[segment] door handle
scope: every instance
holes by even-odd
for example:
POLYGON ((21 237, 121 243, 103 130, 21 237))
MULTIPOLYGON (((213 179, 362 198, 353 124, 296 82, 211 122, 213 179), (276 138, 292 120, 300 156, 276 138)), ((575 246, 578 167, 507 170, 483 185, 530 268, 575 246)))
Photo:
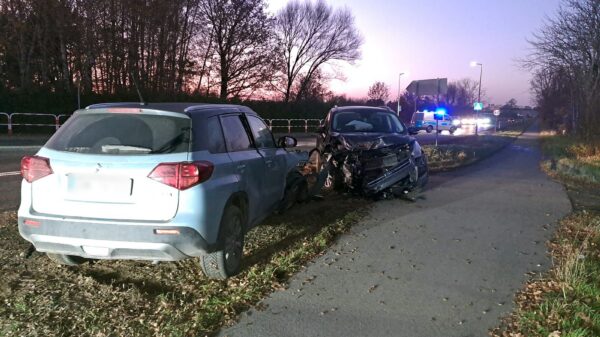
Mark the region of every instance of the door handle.
POLYGON ((237 166, 238 171, 239 170, 242 170, 246 168, 246 165, 245 164, 241 164, 237 166))
POLYGON ((273 167, 273 161, 271 160, 266 160, 265 162, 268 168, 269 166, 269 168, 273 167))

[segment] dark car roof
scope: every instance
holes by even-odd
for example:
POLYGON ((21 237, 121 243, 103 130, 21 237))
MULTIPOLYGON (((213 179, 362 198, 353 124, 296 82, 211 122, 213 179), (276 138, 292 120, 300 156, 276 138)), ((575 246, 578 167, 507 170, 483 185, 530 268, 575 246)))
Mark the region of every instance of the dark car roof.
POLYGON ((209 115, 213 115, 224 111, 222 110, 243 112, 256 115, 256 112, 246 106, 230 104, 222 104, 200 103, 189 102, 181 103, 183 102, 161 103, 147 103, 142 105, 138 102, 116 102, 114 103, 106 103, 94 104, 85 108, 88 110, 106 108, 139 108, 159 110, 185 114, 190 116, 198 114, 209 115))
POLYGON ((387 107, 383 107, 363 106, 344 106, 342 107, 335 107, 330 111, 333 112, 349 111, 362 110, 370 110, 390 113, 395 114, 395 112, 387 107))

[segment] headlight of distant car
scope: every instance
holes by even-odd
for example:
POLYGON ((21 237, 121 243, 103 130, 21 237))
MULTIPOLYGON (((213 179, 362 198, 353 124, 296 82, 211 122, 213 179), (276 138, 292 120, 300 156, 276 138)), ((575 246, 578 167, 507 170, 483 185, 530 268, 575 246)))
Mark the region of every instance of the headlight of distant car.
POLYGON ((412 148, 411 155, 415 158, 417 158, 422 156, 422 150, 418 142, 416 141, 412 144, 412 148))

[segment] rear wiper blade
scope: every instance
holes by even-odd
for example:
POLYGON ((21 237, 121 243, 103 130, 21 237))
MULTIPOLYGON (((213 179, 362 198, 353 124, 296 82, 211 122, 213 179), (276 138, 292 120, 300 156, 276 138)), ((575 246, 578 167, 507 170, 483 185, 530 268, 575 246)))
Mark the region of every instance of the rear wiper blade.
POLYGON ((161 146, 157 149, 150 152, 152 154, 167 153, 171 151, 177 146, 186 141, 188 141, 187 132, 191 129, 189 128, 184 128, 178 135, 167 142, 161 146))
POLYGON ((111 153, 132 152, 136 152, 147 153, 152 152, 150 148, 134 146, 126 145, 114 145, 108 144, 106 145, 102 145, 101 149, 103 153, 111 153))

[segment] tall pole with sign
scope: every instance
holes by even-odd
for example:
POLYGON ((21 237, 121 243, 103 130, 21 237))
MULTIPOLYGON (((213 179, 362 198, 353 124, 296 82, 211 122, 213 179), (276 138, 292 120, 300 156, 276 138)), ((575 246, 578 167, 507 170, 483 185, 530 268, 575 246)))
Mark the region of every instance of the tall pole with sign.
POLYGON ((435 112, 434 113, 434 118, 436 122, 435 139, 435 147, 439 146, 438 145, 439 127, 439 121, 444 119, 444 117, 446 114, 446 110, 442 108, 437 108, 435 112))
POLYGON ((400 117, 401 107, 401 102, 400 104, 401 96, 401 76, 405 73, 400 73, 399 76, 398 93, 398 98, 397 111, 398 117, 400 117))

